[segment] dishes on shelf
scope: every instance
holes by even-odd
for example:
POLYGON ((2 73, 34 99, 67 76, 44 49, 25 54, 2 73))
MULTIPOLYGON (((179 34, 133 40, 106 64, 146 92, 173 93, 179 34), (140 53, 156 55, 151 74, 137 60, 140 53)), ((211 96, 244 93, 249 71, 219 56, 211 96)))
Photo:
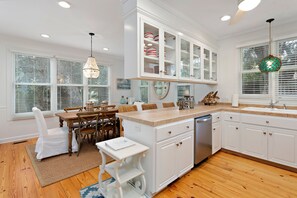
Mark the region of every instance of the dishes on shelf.
POLYGON ((146 38, 150 40, 154 40, 154 36, 152 32, 145 32, 144 34, 144 38, 146 38))
POLYGON ((146 55, 149 56, 153 57, 157 57, 157 52, 156 48, 152 47, 151 47, 147 49, 146 50, 146 55))

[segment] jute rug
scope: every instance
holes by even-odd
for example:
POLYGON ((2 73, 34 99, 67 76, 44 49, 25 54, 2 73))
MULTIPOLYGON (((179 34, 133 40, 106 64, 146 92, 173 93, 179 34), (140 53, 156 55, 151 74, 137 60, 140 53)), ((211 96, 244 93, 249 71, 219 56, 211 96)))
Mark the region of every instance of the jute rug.
MULTIPOLYGON (((35 148, 35 144, 32 145, 27 145, 26 148, 28 154, 31 161, 36 174, 39 180, 41 186, 43 187, 56 182, 67 178, 88 170, 99 166, 101 163, 101 156, 96 146, 89 144, 83 144, 79 156, 74 153, 70 157, 68 154, 64 154, 43 159, 41 162, 36 159, 35 148)), ((112 159, 108 157, 107 161, 111 161, 112 159)))

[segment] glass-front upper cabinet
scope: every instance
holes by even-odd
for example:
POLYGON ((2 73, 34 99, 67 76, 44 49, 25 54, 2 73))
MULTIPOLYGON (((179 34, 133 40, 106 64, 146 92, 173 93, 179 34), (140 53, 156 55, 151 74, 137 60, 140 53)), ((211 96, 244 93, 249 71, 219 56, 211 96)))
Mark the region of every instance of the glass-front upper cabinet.
POLYGON ((149 24, 145 23, 143 24, 144 30, 144 35, 143 39, 144 43, 143 52, 144 61, 143 70, 144 73, 155 74, 159 74, 159 36, 160 30, 157 28, 149 24))
POLYGON ((192 77, 196 80, 201 80, 201 46, 199 46, 195 44, 193 44, 193 58, 192 56, 193 64, 193 73, 192 77))
POLYGON ((210 80, 210 52, 209 50, 204 48, 203 61, 204 59, 204 80, 210 80))
POLYGON ((162 71, 164 75, 164 77, 176 77, 177 66, 176 61, 176 36, 172 34, 165 31, 164 34, 164 65, 164 70, 162 71))
POLYGON ((180 41, 180 77, 183 78, 190 78, 190 57, 191 59, 190 52, 190 42, 186 40, 182 39, 180 41))
POLYGON ((218 58, 217 57, 217 53, 213 52, 212 53, 212 73, 211 80, 216 81, 217 81, 217 62, 218 58))

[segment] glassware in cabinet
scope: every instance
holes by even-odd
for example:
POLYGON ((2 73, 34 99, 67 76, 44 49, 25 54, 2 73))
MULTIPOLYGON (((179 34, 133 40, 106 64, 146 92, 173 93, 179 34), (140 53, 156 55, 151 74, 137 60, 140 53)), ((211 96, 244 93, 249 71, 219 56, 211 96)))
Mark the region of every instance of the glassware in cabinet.
POLYGON ((217 81, 217 53, 212 52, 212 75, 211 79, 215 81, 217 81))
POLYGON ((165 76, 176 76, 176 36, 167 32, 164 32, 164 70, 163 72, 165 76))
POLYGON ((201 79, 201 47, 195 44, 193 44, 193 78, 196 79, 201 79))
POLYGON ((180 77, 185 78, 190 78, 190 42, 183 39, 181 39, 180 50, 180 77))
POLYGON ((208 49, 204 49, 204 55, 203 53, 204 59, 203 57, 204 61, 204 79, 206 80, 210 80, 210 51, 208 49))

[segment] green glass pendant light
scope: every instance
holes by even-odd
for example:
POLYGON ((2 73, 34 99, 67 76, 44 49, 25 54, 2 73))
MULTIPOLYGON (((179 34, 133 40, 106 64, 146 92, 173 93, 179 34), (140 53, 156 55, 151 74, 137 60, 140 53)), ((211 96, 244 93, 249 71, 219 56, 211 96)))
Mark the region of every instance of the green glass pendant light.
POLYGON ((272 43, 271 34, 271 22, 275 20, 273 18, 271 19, 267 19, 269 20, 265 21, 269 23, 269 56, 268 56, 261 60, 260 64, 259 65, 259 70, 262 72, 275 72, 279 70, 282 64, 280 59, 277 57, 276 57, 271 54, 271 41, 272 43))

